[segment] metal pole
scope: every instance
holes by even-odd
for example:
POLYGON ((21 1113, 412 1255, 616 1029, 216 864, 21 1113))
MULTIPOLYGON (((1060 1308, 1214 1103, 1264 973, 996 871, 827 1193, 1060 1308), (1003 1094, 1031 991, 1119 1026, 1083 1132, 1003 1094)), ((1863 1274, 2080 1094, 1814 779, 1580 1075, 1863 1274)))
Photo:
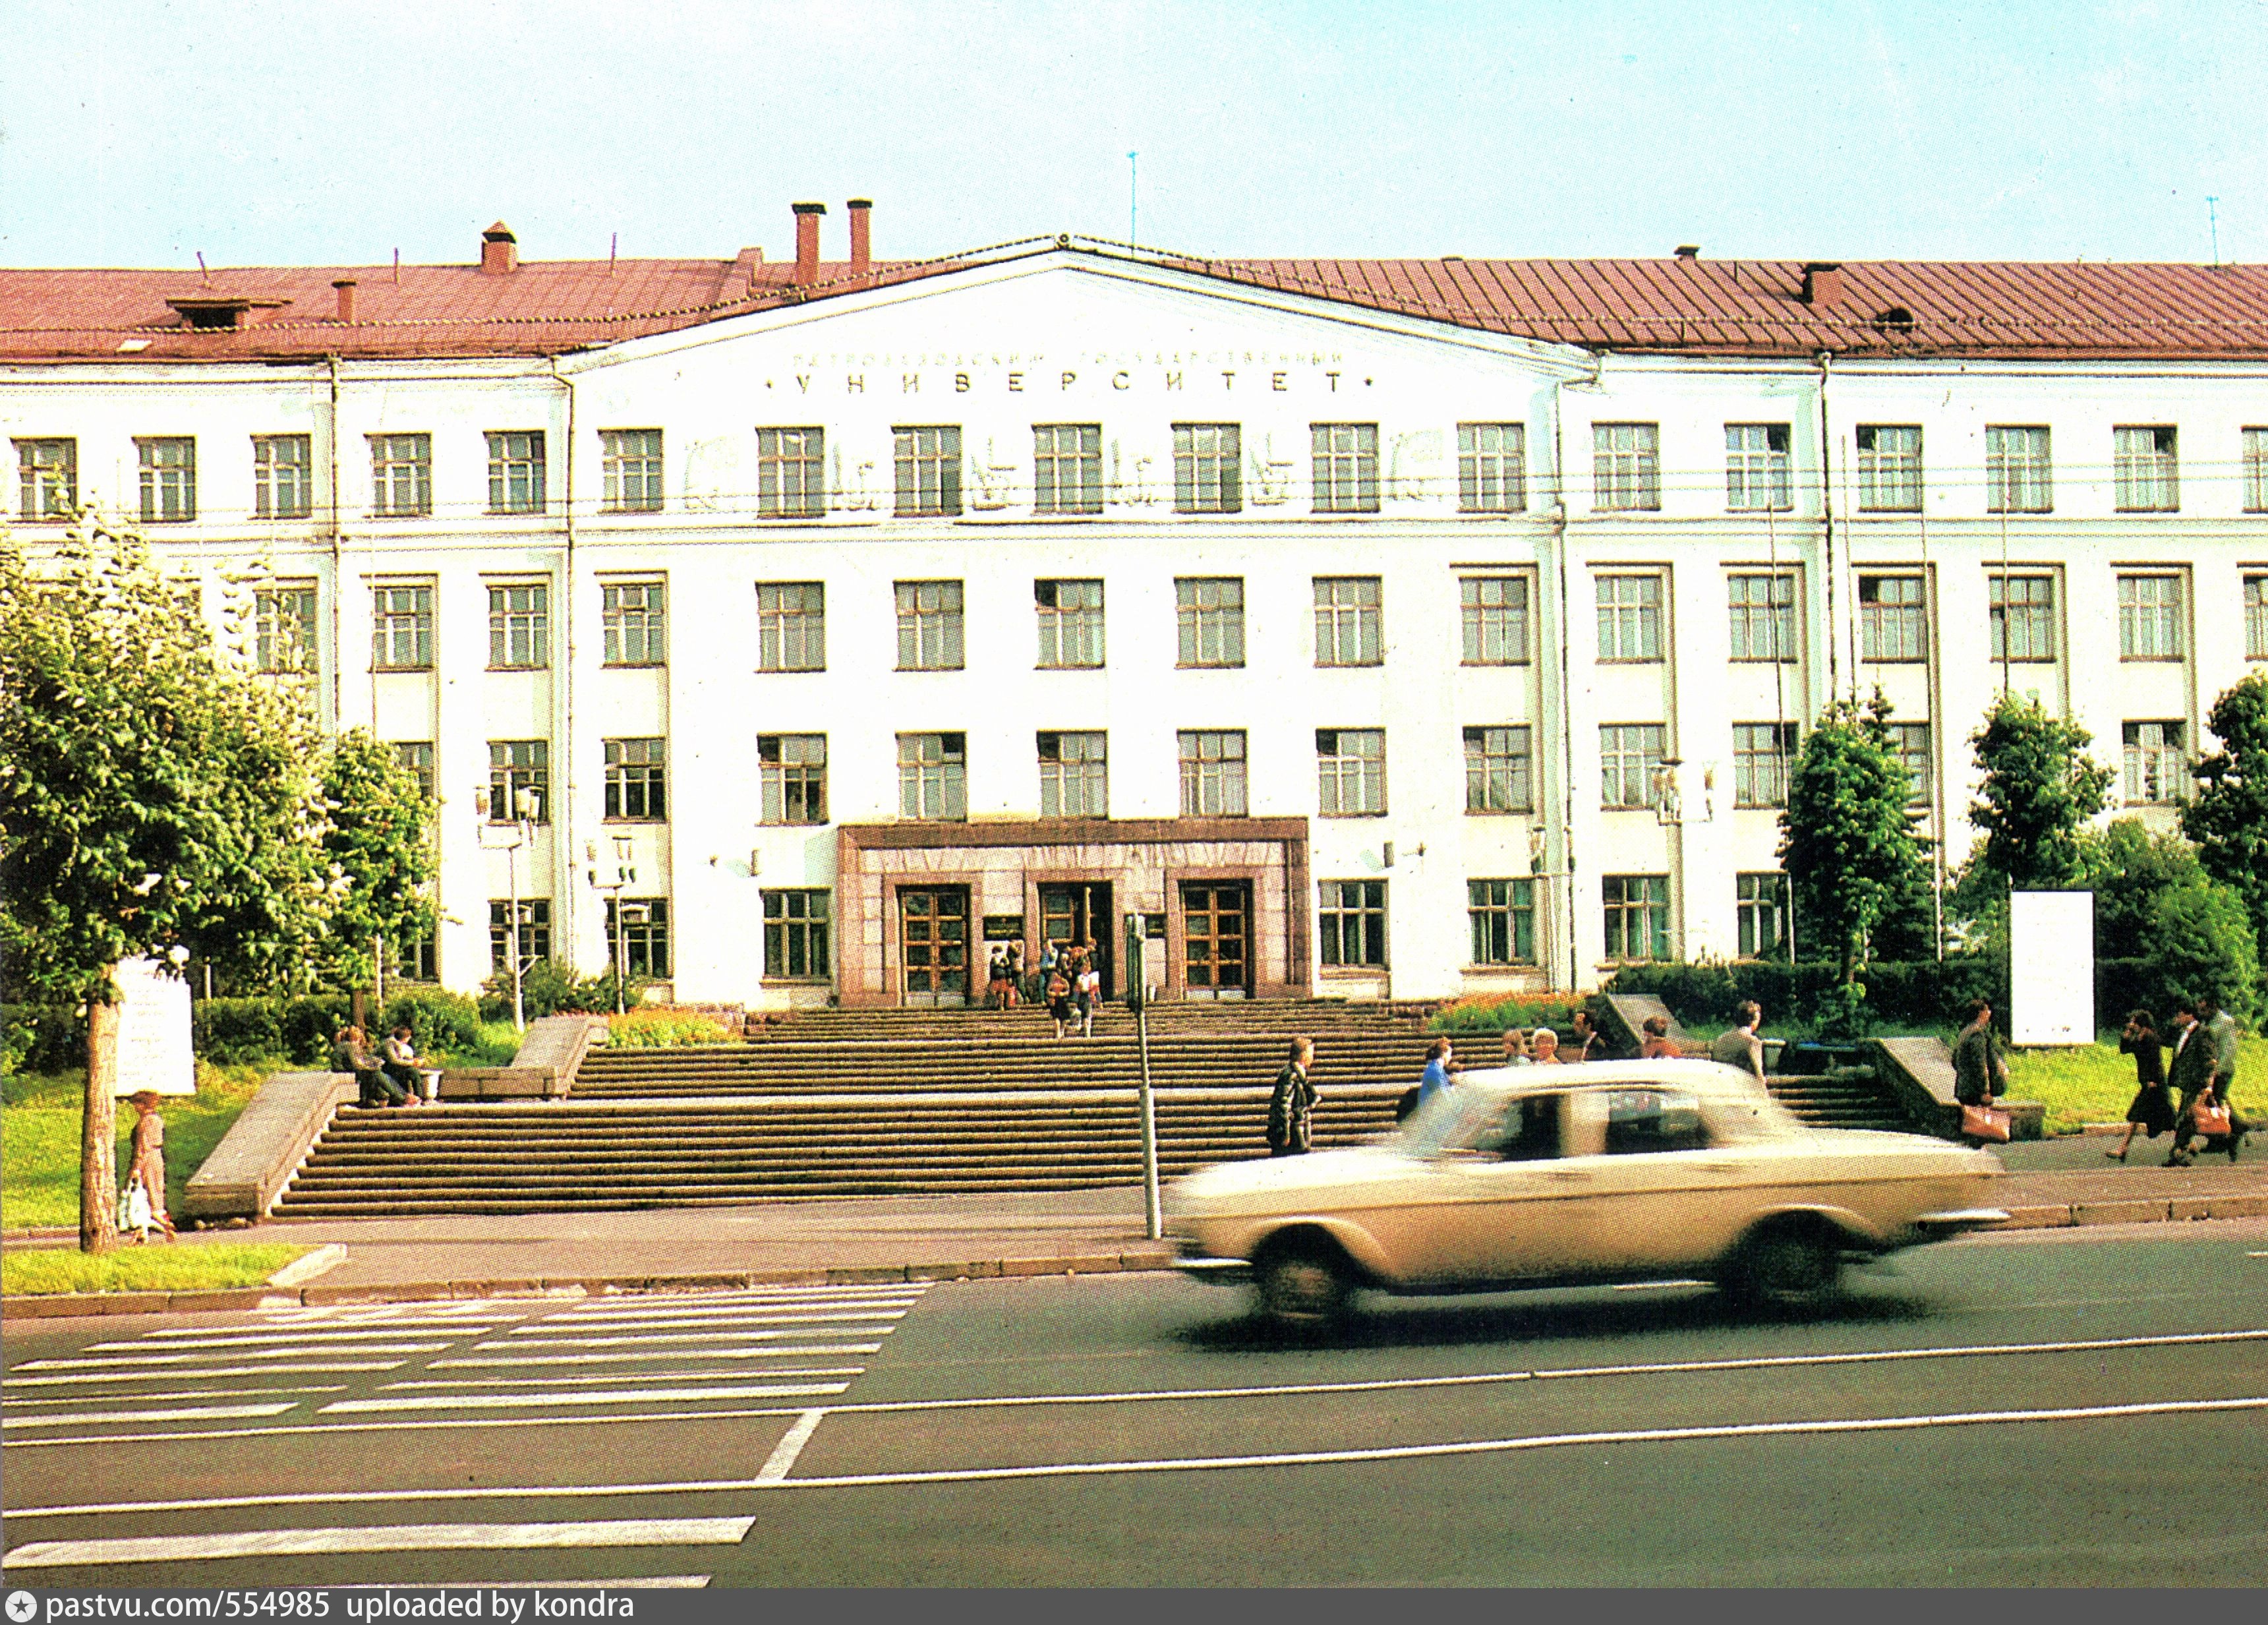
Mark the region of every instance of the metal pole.
POLYGON ((618 880, 611 899, 615 927, 615 973, 617 1015, 625 1014, 623 983, 626 976, 625 963, 623 909, 621 902, 622 883, 618 880))
POLYGON ((1147 1002, 1145 923, 1138 912, 1126 916, 1123 971, 1127 978, 1127 997, 1136 1014, 1140 1072, 1139 1096, 1143 1153, 1146 1237, 1152 1241, 1162 1238, 1162 1215, 1155 1104, 1147 1028, 1147 1002))
POLYGON ((516 826, 512 842, 507 847, 508 889, 507 955, 512 986, 513 1022, 517 1030, 525 1030, 522 990, 522 968, 519 952, 520 908, 517 881, 517 854, 520 843, 519 829, 516 826))

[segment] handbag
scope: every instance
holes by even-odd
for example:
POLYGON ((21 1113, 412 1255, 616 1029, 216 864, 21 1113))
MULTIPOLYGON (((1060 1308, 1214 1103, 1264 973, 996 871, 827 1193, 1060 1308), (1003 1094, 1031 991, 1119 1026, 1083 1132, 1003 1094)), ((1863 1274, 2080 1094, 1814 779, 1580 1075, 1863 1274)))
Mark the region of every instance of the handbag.
POLYGON ((1984 1105, 1964 1104, 1962 1109, 1962 1134, 1968 1138, 2001 1142, 2009 1141, 2011 1116, 2007 1110, 1984 1105))
POLYGON ((2217 1100, 2213 1102, 2199 1101, 2191 1107, 2195 1132, 2206 1137, 2227 1137, 2233 1134, 2232 1111, 2227 1104, 2217 1100))
POLYGON ((148 1190, 137 1181, 132 1184, 121 1194, 117 1228, 121 1230, 148 1230, 155 1222, 148 1190))

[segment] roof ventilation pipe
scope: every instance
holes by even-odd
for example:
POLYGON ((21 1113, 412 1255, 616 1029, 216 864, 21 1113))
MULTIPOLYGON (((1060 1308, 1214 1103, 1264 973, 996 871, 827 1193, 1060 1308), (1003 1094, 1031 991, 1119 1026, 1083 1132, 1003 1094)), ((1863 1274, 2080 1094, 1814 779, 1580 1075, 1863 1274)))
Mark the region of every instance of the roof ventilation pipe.
POLYGON ((1808 306, 1826 307, 1840 303, 1844 294, 1842 265, 1836 262, 1814 262, 1804 265, 1802 299, 1808 306))
POLYGON ((796 227, 796 264, 792 281, 795 285, 806 287, 817 283, 820 261, 820 218, 827 211, 824 203, 805 202, 792 204, 796 227))
POLYGON ((871 216, 873 206, 871 200, 855 197, 846 203, 850 229, 850 269, 853 277, 865 277, 870 274, 872 266, 871 242, 871 216))
POLYGON ((480 268, 483 275, 506 275, 516 270, 519 262, 515 235, 508 226, 499 219, 483 233, 480 268))
POLYGON ((342 278, 333 283, 336 297, 335 320, 342 324, 351 324, 355 320, 357 279, 342 278))
POLYGON ((1675 257, 1679 261, 1690 263, 1697 262, 1701 255, 1700 245, 1695 244, 1684 244, 1677 247, 1675 250, 1675 257))

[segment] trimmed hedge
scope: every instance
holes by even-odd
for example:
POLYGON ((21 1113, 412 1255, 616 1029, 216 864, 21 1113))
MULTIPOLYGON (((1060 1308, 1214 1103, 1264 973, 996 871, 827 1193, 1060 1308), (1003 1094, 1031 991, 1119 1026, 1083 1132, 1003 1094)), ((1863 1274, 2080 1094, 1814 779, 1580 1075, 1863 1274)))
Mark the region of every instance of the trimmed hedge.
MULTIPOLYGON (((317 994, 284 999, 217 998, 191 1001, 191 1040, 195 1055, 217 1065, 249 1065, 281 1061, 298 1067, 327 1065, 335 1035, 349 1020, 351 1001, 343 994, 317 994)), ((85 1023, 67 1008, 47 1006, 11 1006, 0 1028, 0 1055, 9 1072, 62 1072, 80 1067, 85 1059, 85 1023)), ((412 987, 388 998, 372 1038, 379 1038, 398 1022, 409 1022, 422 1052, 468 1051, 482 1044, 482 1022, 477 1002, 470 997, 429 987, 412 987)))

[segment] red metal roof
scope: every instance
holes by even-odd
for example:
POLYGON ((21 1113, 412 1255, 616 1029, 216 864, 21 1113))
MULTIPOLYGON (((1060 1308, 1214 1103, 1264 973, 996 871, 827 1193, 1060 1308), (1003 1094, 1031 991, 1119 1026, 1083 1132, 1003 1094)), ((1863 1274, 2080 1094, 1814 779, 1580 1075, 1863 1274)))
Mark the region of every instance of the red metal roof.
POLYGON ((1454 326, 1597 350, 1758 358, 1842 355, 2114 359, 2235 358, 2268 357, 2268 265, 1846 262, 1834 304, 1805 303, 1803 262, 1664 260, 1204 260, 1069 239, 1035 239, 937 261, 883 262, 854 278, 846 262, 823 263, 814 286, 792 287, 792 262, 765 262, 751 249, 733 259, 523 262, 509 273, 485 274, 476 265, 231 269, 211 270, 0 270, 0 359, 21 361, 527 356, 559 353, 1061 247, 1454 326), (252 302, 235 330, 195 329, 169 303, 252 302), (335 281, 356 280, 354 321, 338 321, 335 281))

